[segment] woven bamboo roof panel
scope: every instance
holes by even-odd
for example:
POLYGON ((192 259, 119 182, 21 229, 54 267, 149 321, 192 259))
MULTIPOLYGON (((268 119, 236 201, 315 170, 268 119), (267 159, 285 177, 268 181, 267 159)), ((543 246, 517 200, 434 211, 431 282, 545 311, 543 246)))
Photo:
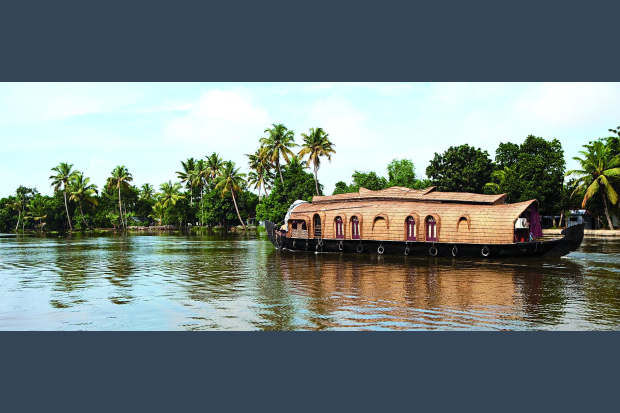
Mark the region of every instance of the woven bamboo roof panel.
POLYGON ((360 188, 359 192, 342 194, 327 196, 314 196, 312 203, 333 203, 343 201, 354 201, 376 199, 390 199, 408 201, 438 202, 459 203, 488 204, 504 204, 506 199, 506 194, 492 195, 479 194, 459 192, 442 192, 436 191, 436 187, 432 187, 421 190, 417 190, 403 187, 392 187, 386 189, 375 191, 369 190, 365 188, 360 188))

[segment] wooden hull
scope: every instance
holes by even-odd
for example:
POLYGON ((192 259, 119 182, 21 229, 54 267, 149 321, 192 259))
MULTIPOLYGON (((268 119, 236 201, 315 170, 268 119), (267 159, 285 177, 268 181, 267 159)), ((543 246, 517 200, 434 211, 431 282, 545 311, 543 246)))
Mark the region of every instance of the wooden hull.
POLYGON ((268 236, 273 245, 279 249, 302 251, 364 254, 365 253, 391 255, 429 256, 482 258, 515 257, 561 257, 579 248, 582 242, 585 224, 573 226, 562 231, 562 238, 546 241, 505 244, 468 244, 433 242, 358 240, 320 239, 299 239, 280 236, 279 232, 274 224, 267 220, 266 227, 268 236))

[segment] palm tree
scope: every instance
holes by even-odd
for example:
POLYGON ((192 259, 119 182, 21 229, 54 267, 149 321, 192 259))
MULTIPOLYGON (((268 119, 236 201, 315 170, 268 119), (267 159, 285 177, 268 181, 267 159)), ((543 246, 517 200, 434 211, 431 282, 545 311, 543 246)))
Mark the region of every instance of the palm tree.
POLYGON ((303 159, 304 155, 308 155, 307 164, 313 164, 317 197, 319 194, 318 179, 317 175, 320 165, 321 157, 326 157, 330 163, 331 161, 331 155, 337 153, 333 148, 335 145, 329 140, 328 135, 322 128, 310 128, 309 133, 307 134, 301 134, 304 142, 298 155, 303 159))
POLYGON ((173 183, 171 181, 161 184, 160 187, 161 191, 159 203, 166 209, 170 206, 175 206, 178 200, 186 198, 180 194, 180 190, 183 186, 179 183, 173 183))
POLYGON ((64 199, 67 218, 69 225, 71 231, 72 229, 71 219, 68 208, 67 193, 67 188, 69 184, 69 181, 75 172, 71 170, 73 169, 73 164, 69 164, 65 162, 61 162, 59 165, 51 169, 53 171, 57 174, 49 177, 52 181, 51 187, 52 185, 54 187, 54 191, 58 191, 62 185, 63 191, 64 199))
POLYGON ((275 167, 279 174, 281 179, 281 182, 284 183, 280 166, 280 156, 288 163, 289 161, 289 156, 293 156, 293 153, 290 148, 297 146, 294 142, 294 133, 291 129, 290 131, 282 124, 272 124, 272 128, 267 128, 264 132, 269 134, 269 136, 260 139, 260 142, 267 154, 269 160, 275 164, 275 167))
POLYGON ((18 230, 19 224, 22 220, 22 214, 24 211, 24 200, 22 196, 18 194, 15 198, 11 197, 11 199, 6 203, 6 207, 7 206, 17 212, 18 212, 18 219, 16 225, 15 231, 17 232, 18 230))
POLYGON ((140 196, 145 200, 149 200, 153 198, 155 193, 154 189, 152 185, 148 183, 146 183, 141 186, 140 196))
POLYGON ((37 202, 33 199, 29 205, 28 204, 28 209, 27 216, 31 218, 39 223, 40 231, 42 231, 45 224, 44 220, 45 220, 47 216, 45 212, 45 205, 37 202))
POLYGON ((216 190, 221 190, 221 195, 224 199, 225 194, 230 191, 232 196, 236 211, 245 231, 246 227, 245 224, 241 217, 236 201, 236 193, 240 192, 243 189, 241 187, 245 184, 244 180, 246 175, 245 173, 240 173, 238 168, 235 169, 235 163, 231 161, 224 162, 224 167, 215 187, 216 190))
POLYGON ((204 190, 209 174, 208 165, 206 161, 202 159, 196 160, 195 168, 194 181, 194 185, 200 188, 200 192, 201 210, 202 213, 200 219, 202 225, 202 216, 204 213, 204 209, 203 198, 204 190))
POLYGON ((194 158, 188 158, 186 162, 181 161, 183 171, 177 171, 178 178, 186 185, 186 187, 190 189, 190 205, 193 205, 193 188, 195 183, 196 167, 196 163, 194 158))
POLYGON ((588 151, 580 151, 584 158, 574 157, 573 159, 579 162, 582 169, 568 171, 565 176, 574 175, 578 178, 574 183, 575 188, 573 193, 586 191, 582 204, 582 208, 584 208, 588 200, 593 196, 600 193, 603 199, 605 212, 608 222, 609 228, 614 229, 609 214, 607 200, 614 206, 618 201, 618 195, 611 182, 617 181, 620 174, 620 155, 613 157, 610 156, 610 150, 601 141, 596 141, 591 144, 583 145, 588 151))
POLYGON ((295 155, 294 155, 289 158, 289 162, 285 169, 287 168, 289 169, 300 168, 304 169, 309 167, 308 166, 299 156, 295 155))
POLYGON ((217 153, 213 152, 211 155, 206 158, 207 166, 207 174, 213 183, 221 174, 224 163, 217 153))
POLYGON ((247 175, 247 184, 253 189, 257 189, 258 187, 259 194, 258 192, 259 200, 261 197, 261 180, 260 175, 253 171, 250 171, 247 175))
POLYGON ((71 194, 69 199, 78 202, 83 222, 87 227, 92 229, 90 225, 86 222, 82 205, 84 201, 94 206, 98 206, 98 200, 93 196, 98 193, 96 184, 90 184, 90 178, 86 177, 80 172, 76 171, 76 173, 72 178, 70 185, 70 192, 71 194))
POLYGON ((498 194, 500 193, 502 185, 503 185, 506 179, 514 170, 514 166, 511 167, 505 166, 504 169, 494 171, 490 176, 498 182, 491 182, 485 184, 485 188, 490 189, 493 193, 498 194))
POLYGON ((270 163, 267 152, 264 148, 258 148, 254 154, 245 154, 249 159, 248 163, 250 168, 256 172, 251 172, 248 176, 248 182, 250 185, 254 185, 254 189, 258 189, 259 193, 258 194, 260 200, 261 192, 261 188, 265 188, 265 192, 267 195, 266 185, 266 181, 270 171, 270 163))
POLYGON ((112 188, 116 187, 118 189, 119 203, 119 218, 121 222, 121 227, 123 224, 126 229, 126 223, 123 219, 123 215, 121 199, 121 188, 129 188, 129 182, 133 181, 132 174, 128 172, 127 168, 124 166, 117 166, 112 172, 112 176, 108 178, 107 185, 108 188, 112 188))
POLYGON ((152 207, 153 211, 149 216, 151 218, 157 219, 159 222, 159 226, 163 225, 162 224, 163 217, 164 217, 166 213, 166 209, 162 204, 158 203, 157 203, 152 207))

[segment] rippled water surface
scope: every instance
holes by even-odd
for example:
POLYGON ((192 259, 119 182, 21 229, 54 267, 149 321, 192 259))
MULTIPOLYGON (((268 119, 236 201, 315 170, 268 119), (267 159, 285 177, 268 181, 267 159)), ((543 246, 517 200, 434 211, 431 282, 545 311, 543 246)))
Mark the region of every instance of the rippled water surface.
POLYGON ((548 260, 532 259, 489 261, 419 257, 395 257, 276 251, 263 235, 112 235, 37 238, 32 236, 0 237, 0 330, 386 330, 410 329, 543 330, 620 330, 620 240, 584 240, 581 249, 561 259, 548 260))

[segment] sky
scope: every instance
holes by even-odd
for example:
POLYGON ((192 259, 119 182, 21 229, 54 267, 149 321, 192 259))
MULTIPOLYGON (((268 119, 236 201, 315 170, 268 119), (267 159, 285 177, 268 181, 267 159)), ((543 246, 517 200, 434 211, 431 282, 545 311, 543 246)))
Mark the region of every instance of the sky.
POLYGON ((549 139, 557 138, 562 143, 568 170, 579 167, 573 159, 588 141, 611 135, 608 129, 620 126, 620 83, 54 83, 0 83, 0 198, 14 193, 18 186, 35 187, 43 194, 52 195, 49 177, 60 162, 70 162, 102 189, 114 166, 123 165, 130 169, 137 187, 147 182, 157 187, 168 180, 176 181, 181 159, 205 157, 215 151, 224 159, 236 162, 243 172, 248 172, 246 154, 255 152, 266 127, 280 122, 295 132, 296 142, 301 143, 300 134, 312 127, 322 127, 336 146, 331 163, 324 161, 318 173, 326 193, 331 193, 337 181, 351 182, 353 171, 373 171, 387 177, 387 165, 393 159, 412 159, 419 178, 425 177, 425 170, 434 154, 465 143, 487 151, 493 159, 499 142, 522 143, 529 134, 549 139))

